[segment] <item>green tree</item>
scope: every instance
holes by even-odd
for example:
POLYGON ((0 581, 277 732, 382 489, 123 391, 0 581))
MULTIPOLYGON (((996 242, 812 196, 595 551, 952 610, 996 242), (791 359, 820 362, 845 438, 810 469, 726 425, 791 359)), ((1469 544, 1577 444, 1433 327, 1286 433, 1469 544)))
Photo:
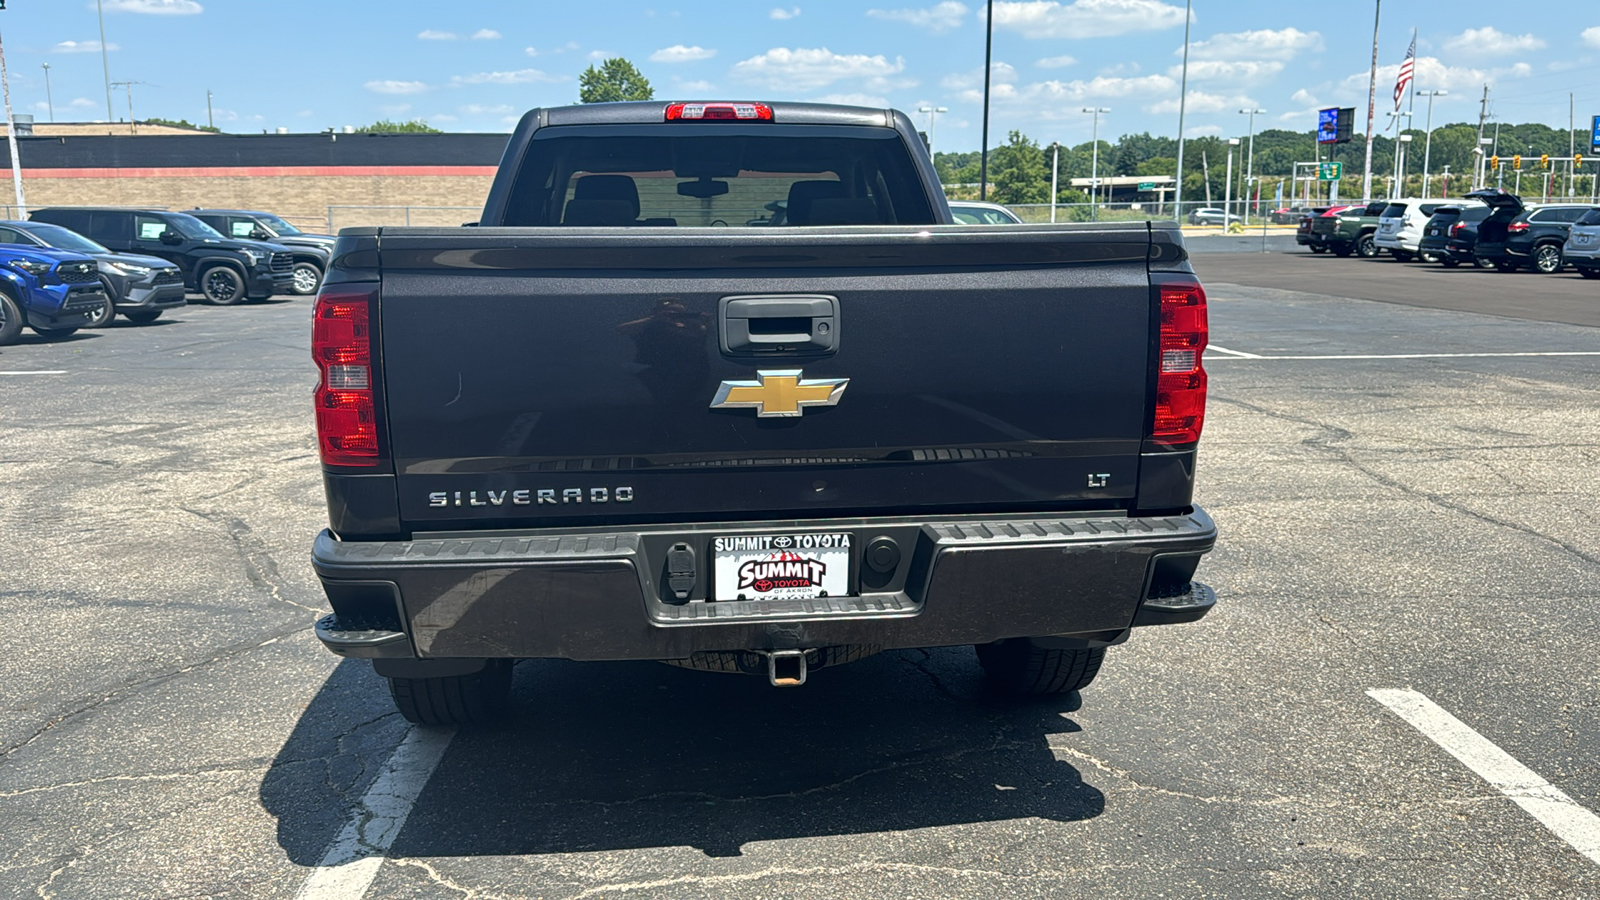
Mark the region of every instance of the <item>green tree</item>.
POLYGON ((655 94, 649 82, 632 63, 622 57, 603 60, 598 67, 592 65, 580 75, 579 102, 586 103, 652 100, 655 94))
POLYGON ((390 121, 385 119, 356 129, 356 133, 425 133, 434 134, 442 132, 419 119, 403 122, 390 121))
POLYGON ((995 203, 1008 204, 1041 203, 1049 202, 1049 166, 1044 152, 1037 143, 1016 130, 1008 134, 1008 142, 992 151, 989 162, 989 171, 992 187, 990 197, 995 203))
POLYGON ((214 133, 220 133, 221 129, 213 126, 204 126, 196 125, 184 119, 173 120, 155 117, 142 120, 140 124, 154 125, 202 131, 214 133))

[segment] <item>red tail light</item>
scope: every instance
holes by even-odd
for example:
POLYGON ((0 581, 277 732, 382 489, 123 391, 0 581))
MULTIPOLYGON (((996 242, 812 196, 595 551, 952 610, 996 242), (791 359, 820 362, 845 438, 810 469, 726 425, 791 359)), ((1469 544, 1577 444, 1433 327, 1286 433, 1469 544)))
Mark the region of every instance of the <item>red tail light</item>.
POLYGON ((665 111, 665 121, 698 121, 711 120, 734 121, 773 121, 773 109, 766 104, 738 102, 712 102, 710 103, 675 103, 668 105, 665 111))
POLYGON ((1448 236, 1453 237, 1458 237, 1464 228, 1464 223, 1458 222, 1450 226, 1448 230, 1448 236))
POLYGON ((371 347, 372 294, 334 286, 319 295, 315 304, 311 355, 319 368, 321 377, 314 394, 319 449, 324 465, 373 466, 379 462, 379 449, 371 347))
POLYGON ((1510 223, 1507 227, 1508 234, 1520 234, 1526 232, 1530 229, 1530 223, 1526 221, 1517 221, 1510 223))
POLYGON ((1207 303, 1203 288, 1195 281, 1159 284, 1160 308, 1160 350, 1157 359, 1157 392, 1152 438, 1155 443, 1169 446, 1190 445, 1198 441, 1203 425, 1208 379, 1202 365, 1202 356, 1208 341, 1207 303))

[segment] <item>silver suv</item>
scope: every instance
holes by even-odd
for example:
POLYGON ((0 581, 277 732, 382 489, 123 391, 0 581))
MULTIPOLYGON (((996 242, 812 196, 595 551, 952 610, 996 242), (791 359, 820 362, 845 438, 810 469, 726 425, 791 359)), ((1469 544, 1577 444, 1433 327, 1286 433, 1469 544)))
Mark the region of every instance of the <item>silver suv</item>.
POLYGON ((1566 262, 1571 265, 1585 278, 1600 278, 1600 209, 1591 209, 1573 224, 1563 247, 1563 256, 1566 262))

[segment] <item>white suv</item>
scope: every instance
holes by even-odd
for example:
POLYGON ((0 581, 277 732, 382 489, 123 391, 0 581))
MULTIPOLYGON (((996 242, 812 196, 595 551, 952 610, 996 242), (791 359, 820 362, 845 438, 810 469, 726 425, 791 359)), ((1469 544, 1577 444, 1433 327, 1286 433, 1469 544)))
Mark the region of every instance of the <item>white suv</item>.
MULTIPOLYGON (((1427 222, 1437 209, 1444 206, 1477 206, 1482 205, 1479 201, 1405 198, 1392 201, 1384 210, 1380 216, 1374 241, 1379 250, 1387 250, 1397 261, 1406 262, 1418 256, 1420 242, 1427 222)), ((1433 262, 1431 255, 1424 257, 1424 261, 1433 262)))

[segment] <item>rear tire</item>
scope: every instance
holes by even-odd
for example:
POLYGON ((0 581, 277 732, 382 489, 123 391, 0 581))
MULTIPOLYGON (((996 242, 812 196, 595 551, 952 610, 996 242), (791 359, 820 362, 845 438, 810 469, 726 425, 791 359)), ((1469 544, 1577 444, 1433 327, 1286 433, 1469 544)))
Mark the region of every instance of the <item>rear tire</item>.
POLYGON ((1447 255, 1439 258, 1439 262, 1446 268, 1455 268, 1461 265, 1461 261, 1447 255))
POLYGON ((234 305, 245 302, 248 298, 243 277, 238 272, 226 265, 218 265, 204 271, 199 278, 201 292, 209 302, 218 305, 234 305))
POLYGON ((76 333, 80 327, 58 328, 43 328, 35 326, 31 326, 33 331, 45 340, 52 341, 64 339, 76 333))
POLYGON ((1502 273, 1513 273, 1519 270, 1521 267, 1518 263, 1507 260, 1495 260, 1493 263, 1495 269, 1502 273))
POLYGON ((1310 247, 1311 252, 1318 254, 1326 252, 1327 248, 1323 246, 1316 246, 1314 245, 1310 247))
POLYGON ((1414 257, 1412 253, 1400 250, 1390 250, 1391 255, 1397 262, 1407 263, 1412 261, 1414 257))
POLYGON ((162 315, 162 310, 142 310, 126 313, 125 316, 132 322, 136 324, 143 325, 151 323, 157 320, 162 315))
POLYGON ((297 262, 292 269, 294 278, 290 293, 296 295, 311 295, 316 294, 323 276, 322 270, 312 262, 297 262))
POLYGON ((0 346, 9 345, 15 343, 21 333, 24 323, 24 315, 19 305, 8 293, 0 292, 0 346))
POLYGON ((1335 256, 1339 258, 1347 258, 1351 256, 1354 248, 1349 246, 1339 246, 1331 248, 1331 249, 1335 256))
POLYGON ((1552 244, 1543 244, 1535 249, 1532 265, 1535 271, 1544 274, 1558 274, 1565 265, 1562 252, 1559 246, 1552 244))
POLYGON ((1014 639, 992 644, 975 645, 978 659, 991 685, 1004 692, 1019 695, 1043 695, 1068 693, 1082 689, 1094 680, 1103 662, 1106 648, 1068 649, 1041 648, 1024 639, 1014 639))
POLYGON ((503 713, 508 701, 512 670, 511 660, 490 660, 482 671, 465 675, 434 678, 387 678, 391 694, 397 708, 405 719, 414 724, 433 726, 477 724, 493 721, 503 713))
POLYGON ((1357 241, 1355 247, 1355 251, 1358 256, 1365 259, 1369 259, 1377 257, 1380 251, 1375 242, 1375 238, 1371 232, 1360 236, 1357 241))
POLYGON ((115 302, 117 298, 111 282, 107 278, 101 277, 100 281, 106 298, 105 304, 91 317, 89 322, 83 327, 90 328, 100 328, 111 324, 116 317, 115 302))

